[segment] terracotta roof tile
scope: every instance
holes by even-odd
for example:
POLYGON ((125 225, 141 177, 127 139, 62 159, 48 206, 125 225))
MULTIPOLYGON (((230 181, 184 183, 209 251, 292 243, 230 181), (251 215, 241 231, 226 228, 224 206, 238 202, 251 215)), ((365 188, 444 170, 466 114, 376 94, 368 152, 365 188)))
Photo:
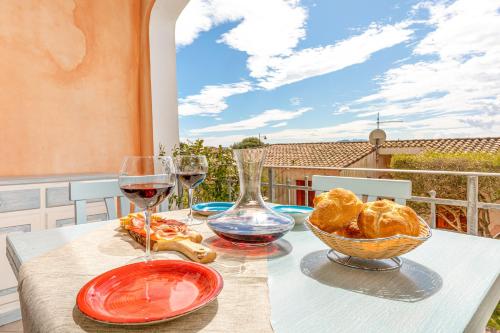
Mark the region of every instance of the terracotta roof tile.
POLYGON ((374 149, 371 145, 365 142, 329 142, 325 143, 309 143, 287 144, 274 144, 269 146, 265 163, 266 165, 287 166, 293 165, 302 166, 319 166, 323 167, 334 166, 345 166, 351 164, 362 157, 370 153, 374 149))
POLYGON ((500 151, 500 137, 494 138, 471 138, 449 139, 432 139, 410 140, 394 140, 385 142, 382 146, 382 148, 396 148, 415 147, 422 148, 426 150, 433 150, 439 152, 455 153, 456 152, 488 152, 495 153, 500 151))
MULTIPOLYGON (((375 149, 369 142, 325 142, 323 143, 303 143, 281 144, 273 144, 269 146, 265 162, 265 165, 281 166, 336 167, 346 167, 357 161, 367 155, 375 149)), ((500 137, 494 138, 475 138, 441 139, 399 140, 386 141, 380 148, 421 148, 424 150, 429 150, 452 153, 457 152, 490 152, 495 153, 500 151, 500 137)))

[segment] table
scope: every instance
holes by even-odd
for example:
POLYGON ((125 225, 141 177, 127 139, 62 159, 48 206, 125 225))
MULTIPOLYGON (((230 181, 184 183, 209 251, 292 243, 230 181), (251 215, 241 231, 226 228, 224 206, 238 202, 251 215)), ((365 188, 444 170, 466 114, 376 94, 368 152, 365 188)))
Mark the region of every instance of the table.
MULTIPOLYGON (((371 272, 351 269, 326 260, 326 246, 301 226, 295 229, 275 244, 277 251, 268 259, 268 279, 271 308, 271 321, 275 332, 461 332, 484 332, 484 327, 500 297, 500 242, 496 240, 435 230, 431 239, 415 250, 403 256, 403 266, 399 271, 385 272, 371 272)), ((36 232, 9 234, 7 238, 7 254, 16 274, 23 263, 69 242, 110 222, 106 221, 36 232)))

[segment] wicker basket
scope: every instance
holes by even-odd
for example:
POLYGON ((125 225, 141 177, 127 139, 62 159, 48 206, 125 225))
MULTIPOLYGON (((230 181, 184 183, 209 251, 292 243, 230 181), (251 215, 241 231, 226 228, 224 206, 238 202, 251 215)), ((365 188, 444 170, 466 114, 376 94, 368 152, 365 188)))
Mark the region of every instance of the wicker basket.
POLYGON ((431 231, 427 224, 423 219, 419 217, 420 225, 420 232, 418 237, 403 235, 397 235, 385 238, 365 239, 345 238, 334 233, 330 233, 323 231, 310 223, 307 217, 306 224, 311 231, 322 241, 332 249, 345 255, 366 259, 384 259, 393 258, 404 254, 412 250, 431 237, 431 231))

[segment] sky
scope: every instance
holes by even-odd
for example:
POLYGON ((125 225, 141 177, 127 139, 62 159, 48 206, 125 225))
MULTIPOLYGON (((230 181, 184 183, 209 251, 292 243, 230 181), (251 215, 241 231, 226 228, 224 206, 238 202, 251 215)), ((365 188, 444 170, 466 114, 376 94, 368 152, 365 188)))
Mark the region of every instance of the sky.
POLYGON ((345 140, 367 140, 370 131, 376 128, 377 112, 381 121, 400 121, 380 124, 390 139, 500 136, 500 0, 415 1, 359 0, 191 0, 181 14, 176 25, 177 69, 180 135, 182 141, 203 138, 206 144, 227 146, 249 136, 265 136, 268 143, 319 142, 345 140))

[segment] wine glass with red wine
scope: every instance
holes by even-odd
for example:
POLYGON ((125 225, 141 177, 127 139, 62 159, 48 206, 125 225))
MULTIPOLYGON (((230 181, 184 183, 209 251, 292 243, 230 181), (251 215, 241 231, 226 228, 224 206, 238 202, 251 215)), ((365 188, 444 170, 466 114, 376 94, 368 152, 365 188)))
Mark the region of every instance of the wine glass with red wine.
POLYGON ((150 250, 151 244, 151 231, 150 226, 153 209, 166 199, 171 193, 176 184, 175 167, 171 158, 162 156, 131 156, 124 158, 119 177, 119 185, 123 194, 138 207, 145 211, 145 224, 146 242, 145 240, 146 249, 145 256, 137 258, 142 261, 149 261, 154 259, 151 254, 150 250))
POLYGON ((205 180, 208 169, 208 163, 206 157, 203 155, 180 155, 175 158, 175 162, 177 177, 181 184, 188 189, 189 209, 189 213, 188 218, 184 222, 188 225, 193 225, 202 223, 203 221, 194 219, 192 212, 193 190, 205 180))

